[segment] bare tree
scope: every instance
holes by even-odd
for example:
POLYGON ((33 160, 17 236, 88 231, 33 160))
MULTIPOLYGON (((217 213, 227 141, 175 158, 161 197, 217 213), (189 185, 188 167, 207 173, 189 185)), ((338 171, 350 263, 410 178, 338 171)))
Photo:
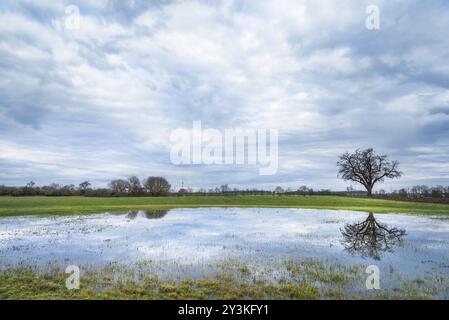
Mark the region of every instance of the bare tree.
POLYGON ((274 194, 281 194, 285 193, 285 191, 281 186, 277 186, 274 191, 274 194))
POLYGON ((396 161, 389 162, 387 155, 377 155, 373 149, 369 148, 370 149, 362 150, 358 149, 353 153, 346 153, 340 156, 337 165, 339 169, 339 176, 345 180, 353 181, 363 185, 366 189, 368 193, 368 197, 372 195, 372 190, 375 184, 379 182, 383 182, 386 178, 399 178, 402 174, 398 168, 400 164, 396 161))
POLYGON ((166 195, 170 190, 171 186, 167 180, 165 178, 161 177, 150 177, 145 181, 144 185, 145 189, 152 195, 155 196, 166 195))
POLYGON ((37 184, 33 181, 31 181, 27 183, 26 187, 31 189, 37 184))
POLYGON ((84 181, 79 184, 79 188, 80 194, 84 195, 91 185, 92 184, 88 181, 84 181))
POLYGON ((38 191, 36 187, 36 190, 35 187, 36 183, 33 181, 29 181, 26 186, 22 188, 22 193, 29 196, 36 195, 38 191))
POLYGON ((370 257, 376 260, 380 260, 382 252, 393 252, 394 246, 402 244, 403 238, 406 234, 406 230, 395 228, 389 228, 387 225, 377 222, 373 213, 369 213, 368 218, 363 222, 345 225, 343 230, 341 230, 343 237, 343 243, 345 250, 352 254, 359 254, 363 257, 370 257))
POLYGON ((305 196, 308 192, 309 194, 309 189, 308 187, 303 185, 304 186, 300 186, 297 191, 299 191, 297 192, 305 196))
POLYGON ((129 187, 128 181, 127 180, 119 179, 115 179, 117 180, 112 180, 109 184, 110 187, 113 193, 119 194, 123 194, 128 193, 129 187))
POLYGON ((133 194, 137 194, 141 193, 142 189, 141 183, 138 177, 134 176, 132 176, 128 178, 129 192, 129 193, 133 194))

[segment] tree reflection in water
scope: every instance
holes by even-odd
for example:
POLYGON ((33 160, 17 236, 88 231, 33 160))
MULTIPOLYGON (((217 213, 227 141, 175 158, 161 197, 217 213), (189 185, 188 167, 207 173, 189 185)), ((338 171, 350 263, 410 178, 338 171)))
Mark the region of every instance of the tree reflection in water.
POLYGON ((126 217, 127 218, 133 220, 139 215, 147 219, 159 219, 165 216, 168 212, 168 210, 132 210, 127 212, 126 217))
POLYGON ((345 225, 343 230, 341 230, 343 237, 343 243, 345 250, 351 254, 358 254, 364 257, 370 257, 376 260, 380 260, 383 252, 393 252, 396 245, 401 245, 406 232, 404 229, 390 228, 386 225, 377 222, 373 213, 369 213, 368 218, 363 222, 345 225))

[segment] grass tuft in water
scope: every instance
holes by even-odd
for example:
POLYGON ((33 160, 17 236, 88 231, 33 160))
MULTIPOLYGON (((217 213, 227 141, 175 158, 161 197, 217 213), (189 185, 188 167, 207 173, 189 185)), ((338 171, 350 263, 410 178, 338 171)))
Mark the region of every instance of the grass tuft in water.
POLYGON ((218 263, 217 272, 212 277, 195 279, 185 278, 162 278, 148 273, 146 268, 154 263, 147 261, 136 263, 133 267, 117 264, 111 264, 101 269, 91 268, 82 271, 80 290, 69 290, 64 286, 68 275, 56 267, 52 267, 45 272, 32 267, 7 269, 0 273, 0 299, 263 299, 429 299, 437 297, 442 292, 448 292, 448 279, 444 277, 422 278, 401 281, 399 285, 390 290, 370 291, 360 288, 365 280, 363 265, 349 267, 338 264, 331 264, 321 261, 309 259, 298 261, 289 260, 265 269, 251 267, 238 261, 231 259, 218 263))

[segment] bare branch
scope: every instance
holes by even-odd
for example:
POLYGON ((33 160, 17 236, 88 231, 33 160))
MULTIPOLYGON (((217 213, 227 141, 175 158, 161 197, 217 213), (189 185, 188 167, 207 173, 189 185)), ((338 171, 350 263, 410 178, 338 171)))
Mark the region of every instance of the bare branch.
POLYGON ((379 182, 383 182, 385 178, 393 179, 398 178, 403 174, 398 170, 399 164, 397 161, 389 162, 387 155, 377 155, 373 149, 369 148, 370 149, 362 150, 358 149, 352 154, 348 153, 342 154, 339 158, 337 165, 339 169, 339 175, 342 179, 356 182, 364 186, 367 190, 369 196, 371 196, 374 185, 379 182))

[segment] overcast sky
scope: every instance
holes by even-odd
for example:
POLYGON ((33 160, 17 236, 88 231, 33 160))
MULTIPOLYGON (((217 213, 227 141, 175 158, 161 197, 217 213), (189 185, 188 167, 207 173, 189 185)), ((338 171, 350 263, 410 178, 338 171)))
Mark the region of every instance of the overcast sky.
POLYGON ((405 0, 401 1, 311 1, 126 1, 0 0, 0 184, 21 185, 32 179, 40 185, 53 182, 77 184, 86 179, 101 187, 111 179, 136 175, 142 178, 151 175, 165 176, 174 186, 209 187, 227 183, 232 186, 272 188, 277 185, 296 188, 303 184, 317 188, 343 189, 350 184, 337 178, 336 162, 339 154, 359 148, 372 147, 400 162, 404 175, 400 180, 384 184, 385 190, 417 184, 449 185, 449 7, 446 1, 405 0), (192 121, 201 121, 204 128, 271 128, 279 130, 279 169, 276 175, 261 177, 257 166, 177 166, 170 163, 170 133, 179 127, 192 128, 192 121), (366 29, 366 7, 373 4, 380 8, 380 30, 366 29), (73 3, 80 9, 79 29, 72 30, 65 10, 73 3))

